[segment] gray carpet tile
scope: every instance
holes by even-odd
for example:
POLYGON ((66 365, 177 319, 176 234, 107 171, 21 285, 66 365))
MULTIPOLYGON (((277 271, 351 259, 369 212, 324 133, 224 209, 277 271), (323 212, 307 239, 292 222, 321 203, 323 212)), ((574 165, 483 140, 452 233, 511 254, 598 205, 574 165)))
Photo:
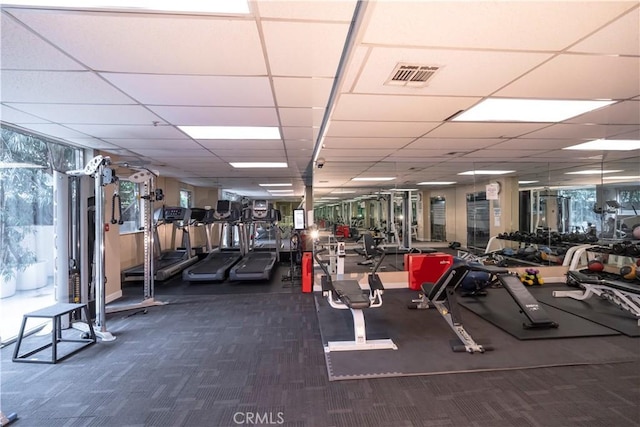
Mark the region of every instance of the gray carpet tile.
POLYGON ((118 338, 113 342, 100 342, 55 365, 37 365, 11 362, 12 344, 0 351, 1 408, 5 412, 18 412, 16 427, 101 426, 177 426, 210 427, 260 424, 236 423, 242 415, 282 417, 283 426, 483 426, 640 426, 640 367, 639 363, 597 364, 552 368, 358 380, 332 382, 328 379, 318 319, 312 296, 293 293, 263 293, 248 295, 170 295, 170 305, 149 308, 145 314, 118 313, 108 316, 108 329, 118 338))

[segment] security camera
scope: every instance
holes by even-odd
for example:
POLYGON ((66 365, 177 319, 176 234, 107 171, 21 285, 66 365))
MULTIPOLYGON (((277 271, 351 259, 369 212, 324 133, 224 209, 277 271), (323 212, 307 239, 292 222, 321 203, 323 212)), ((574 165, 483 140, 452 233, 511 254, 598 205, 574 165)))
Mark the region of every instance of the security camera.
POLYGON ((323 168, 323 167, 325 163, 325 159, 323 158, 318 158, 316 164, 317 162, 317 167, 319 168, 323 168))

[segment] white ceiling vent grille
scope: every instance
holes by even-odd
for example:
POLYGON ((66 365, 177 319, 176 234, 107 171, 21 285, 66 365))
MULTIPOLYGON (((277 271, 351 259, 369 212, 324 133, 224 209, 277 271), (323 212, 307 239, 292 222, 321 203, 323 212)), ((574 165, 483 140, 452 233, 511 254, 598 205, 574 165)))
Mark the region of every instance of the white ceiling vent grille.
POLYGON ((428 82, 436 73, 441 67, 430 65, 425 65, 402 63, 398 63, 392 72, 389 78, 385 83, 385 85, 399 86, 420 87, 426 86, 428 82))

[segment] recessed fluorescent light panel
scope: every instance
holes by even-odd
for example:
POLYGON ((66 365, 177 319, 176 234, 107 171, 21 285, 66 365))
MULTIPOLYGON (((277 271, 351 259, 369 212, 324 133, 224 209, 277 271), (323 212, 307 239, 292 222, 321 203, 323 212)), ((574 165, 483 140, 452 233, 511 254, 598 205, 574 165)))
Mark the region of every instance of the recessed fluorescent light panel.
POLYGON ((606 100, 546 100, 524 99, 511 99, 491 98, 482 101, 478 104, 455 117, 450 121, 459 122, 494 122, 560 122, 568 119, 614 103, 616 101, 606 100))
POLYGON ((336 191, 332 191, 331 194, 354 194, 357 192, 354 190, 334 190, 336 191))
POLYGON ((404 191, 418 191, 418 189, 416 188, 392 188, 387 191, 397 191, 395 192, 404 191))
POLYGON ((273 140, 281 139, 280 131, 278 127, 263 127, 241 126, 179 126, 177 127, 193 139, 208 140, 236 140, 240 139, 255 140, 273 140))
POLYGON ((458 175, 472 175, 470 176, 477 175, 501 175, 516 172, 512 170, 473 170, 471 171, 465 171, 467 172, 458 173, 458 175))
POLYGON ((640 149, 640 140, 613 140, 599 139, 564 148, 566 150, 591 150, 624 151, 628 151, 640 149))
POLYGON ((425 182, 420 182, 416 184, 419 185, 451 185, 456 183, 457 182, 449 181, 443 181, 439 182, 435 181, 423 181, 425 182))
POLYGON ((267 190, 268 192, 273 193, 293 193, 294 191, 293 189, 289 189, 287 190, 267 190))
POLYGON ((182 0, 178 1, 172 0, 82 0, 9 0, 4 2, 2 6, 30 6, 39 7, 83 9, 120 10, 124 9, 143 12, 150 11, 179 12, 212 13, 229 14, 247 14, 250 12, 247 0, 182 0))
POLYGON ((286 162, 231 162, 230 165, 235 168, 285 168, 288 166, 286 162))
POLYGON ((534 180, 530 181, 518 181, 518 184, 524 184, 522 185, 527 184, 537 183, 540 181, 534 180))
POLYGON ((264 187, 289 187, 293 185, 290 183, 265 183, 263 184, 259 184, 259 186, 264 187))
POLYGON ((353 178, 352 181, 390 181, 395 179, 395 177, 356 177, 358 178, 353 178))
POLYGON ((599 170, 593 169, 595 170, 588 170, 569 172, 568 172, 564 174, 577 175, 595 175, 611 173, 624 172, 621 170, 599 170))

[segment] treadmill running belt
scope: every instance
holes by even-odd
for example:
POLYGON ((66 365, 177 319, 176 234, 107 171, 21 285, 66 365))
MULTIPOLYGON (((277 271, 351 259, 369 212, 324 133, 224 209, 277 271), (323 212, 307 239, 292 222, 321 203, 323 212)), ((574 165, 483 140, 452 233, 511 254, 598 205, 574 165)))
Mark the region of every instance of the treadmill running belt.
POLYGON ((190 269, 190 273, 197 275, 198 274, 207 274, 220 269, 240 258, 240 253, 230 253, 226 254, 220 253, 197 264, 190 269))

